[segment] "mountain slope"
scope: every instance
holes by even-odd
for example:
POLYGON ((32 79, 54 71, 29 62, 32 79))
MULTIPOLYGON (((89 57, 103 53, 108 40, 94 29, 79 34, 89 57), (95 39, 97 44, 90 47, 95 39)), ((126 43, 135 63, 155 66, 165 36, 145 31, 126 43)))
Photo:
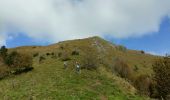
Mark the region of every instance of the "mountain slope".
POLYGON ((26 53, 32 55, 38 54, 34 59, 33 64, 34 70, 27 73, 23 73, 23 74, 6 78, 0 81, 0 97, 1 99, 10 100, 26 100, 30 99, 30 100, 34 99, 39 100, 54 100, 58 99, 65 100, 75 100, 79 99, 90 100, 96 99, 101 100, 145 100, 149 98, 136 95, 137 91, 129 82, 124 79, 119 77, 115 74, 112 73, 110 66, 112 66, 114 58, 118 57, 126 61, 129 66, 133 68, 138 67, 138 70, 133 74, 136 76, 142 74, 146 74, 150 75, 152 72, 151 64, 158 57, 147 54, 144 54, 139 51, 129 50, 125 50, 118 46, 102 39, 98 37, 94 37, 90 38, 82 39, 66 41, 51 45, 47 46, 29 46, 23 47, 13 48, 9 50, 10 52, 15 50, 16 51, 26 53), (88 50, 91 54, 96 53, 102 60, 100 65, 97 70, 82 70, 80 75, 75 72, 74 63, 75 61, 79 61, 84 53, 85 55, 88 50), (67 54, 71 60, 68 61, 69 63, 68 69, 63 69, 63 62, 59 56, 58 58, 58 53, 67 54), (80 53, 77 56, 71 55, 73 51, 77 51, 80 53), (44 57, 45 59, 39 63, 40 57, 44 57), (93 48, 93 51, 90 50, 89 47, 93 48))

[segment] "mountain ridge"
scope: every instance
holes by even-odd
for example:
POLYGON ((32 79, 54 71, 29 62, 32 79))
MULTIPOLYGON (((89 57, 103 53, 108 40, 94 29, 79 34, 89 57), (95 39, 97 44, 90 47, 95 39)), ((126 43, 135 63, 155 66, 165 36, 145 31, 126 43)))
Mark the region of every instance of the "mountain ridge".
POLYGON ((128 78, 122 78, 118 73, 113 71, 113 67, 115 63, 115 59, 120 59, 125 62, 125 65, 129 66, 127 71, 133 71, 133 77, 137 77, 144 74, 150 77, 153 72, 152 69, 152 63, 155 59, 159 58, 158 56, 150 55, 140 51, 130 50, 123 46, 117 45, 95 36, 89 38, 64 41, 54 44, 46 46, 26 46, 14 48, 10 48, 9 52, 15 51, 31 55, 33 58, 33 70, 27 73, 23 73, 23 74, 6 78, 0 81, 0 87, 4 87, 0 89, 0 98, 6 98, 11 100, 26 99, 32 98, 37 100, 41 100, 45 98, 47 100, 60 99, 64 100, 73 99, 84 99, 89 100, 94 99, 103 100, 107 99, 116 100, 149 100, 149 97, 144 95, 140 96, 136 88, 128 78), (96 58, 100 59, 94 63, 99 63, 96 70, 92 70, 82 69, 80 75, 76 74, 75 67, 75 63, 77 60, 80 64, 80 66, 84 66, 83 65, 82 59, 85 60, 85 56, 95 59, 96 58), (65 60, 68 62, 68 70, 62 69, 64 68, 63 64, 65 60), (97 55, 94 58, 93 55, 97 55))

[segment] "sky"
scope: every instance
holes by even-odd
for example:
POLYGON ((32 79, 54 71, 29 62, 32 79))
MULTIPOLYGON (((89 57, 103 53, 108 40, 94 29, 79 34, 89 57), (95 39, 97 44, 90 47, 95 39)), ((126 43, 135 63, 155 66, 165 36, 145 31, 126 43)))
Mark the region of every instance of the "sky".
POLYGON ((85 38, 91 36, 99 36, 114 43, 119 44, 125 45, 128 49, 143 50, 152 54, 163 55, 166 53, 170 53, 170 0, 0 0, 0 45, 5 45, 10 48, 19 46, 28 45, 46 45, 57 42, 70 39, 85 38))

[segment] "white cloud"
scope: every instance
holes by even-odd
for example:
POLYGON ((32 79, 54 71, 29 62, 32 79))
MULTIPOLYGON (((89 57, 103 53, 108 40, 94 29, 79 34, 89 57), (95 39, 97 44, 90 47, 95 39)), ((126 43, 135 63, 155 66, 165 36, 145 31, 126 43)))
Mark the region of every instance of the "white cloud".
POLYGON ((168 54, 168 50, 164 50, 166 51, 161 51, 157 52, 153 51, 147 51, 148 55, 149 54, 160 56, 166 56, 164 55, 168 54))
MULTIPOLYGON (((155 32, 159 30, 160 23, 163 17, 170 15, 170 0, 0 0, 0 29, 5 30, 6 38, 10 35, 15 35, 19 32, 23 32, 27 35, 33 38, 47 39, 51 42, 55 42, 60 40, 78 38, 82 38, 87 36, 98 35, 102 36, 106 35, 110 35, 117 38, 125 38, 135 36, 141 36, 149 33, 150 32, 155 32)), ((4 36, 0 41, 5 41, 4 36)), ((1 39, 3 37, 0 35, 1 39)))
POLYGON ((5 41, 6 37, 4 35, 0 34, 0 46, 7 44, 6 43, 6 39, 5 41))

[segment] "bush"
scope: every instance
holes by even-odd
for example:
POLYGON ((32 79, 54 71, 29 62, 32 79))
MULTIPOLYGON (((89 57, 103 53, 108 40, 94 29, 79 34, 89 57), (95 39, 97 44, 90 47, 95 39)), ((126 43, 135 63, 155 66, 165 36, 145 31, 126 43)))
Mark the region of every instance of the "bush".
POLYGON ((11 67, 13 64, 14 66, 14 62, 17 56, 19 56, 19 54, 15 51, 12 52, 6 57, 5 62, 7 65, 11 67))
POLYGON ((91 49, 87 49, 89 50, 83 55, 82 54, 81 65, 82 65, 81 68, 83 69, 92 70, 96 70, 98 68, 99 64, 99 60, 97 55, 96 52, 91 49))
POLYGON ((139 69, 137 65, 134 66, 134 71, 138 71, 139 69))
POLYGON ((159 93, 159 97, 163 97, 161 98, 166 99, 167 95, 169 95, 170 93, 170 59, 169 57, 165 57, 156 61, 155 62, 153 65, 153 69, 155 73, 155 74, 154 78, 157 83, 157 89, 159 93))
POLYGON ((19 74, 24 73, 22 72, 27 72, 33 70, 33 67, 23 67, 21 68, 17 68, 11 71, 11 73, 16 75, 19 74))
POLYGON ((47 56, 51 55, 49 54, 51 53, 46 53, 47 56))
POLYGON ((79 52, 77 50, 73 50, 75 51, 72 51, 72 55, 79 55, 79 52))
POLYGON ((35 46, 32 47, 33 49, 37 47, 35 46))
POLYGON ((24 54, 18 54, 15 56, 15 60, 14 58, 13 61, 12 67, 23 68, 27 68, 32 67, 32 57, 28 55, 24 54))
POLYGON ((124 46, 120 45, 116 47, 117 49, 123 52, 126 52, 127 50, 128 49, 124 46))
POLYGON ((61 59, 62 61, 66 61, 71 60, 70 56, 69 56, 68 52, 63 52, 65 53, 62 53, 61 59))
POLYGON ((149 91, 150 93, 150 97, 153 98, 159 98, 159 94, 156 88, 157 85, 155 81, 153 79, 150 84, 149 91))
POLYGON ((148 75, 141 75, 137 77, 134 82, 134 86, 138 89, 140 94, 148 95, 149 97, 150 93, 150 86, 152 81, 151 80, 148 75))
POLYGON ((65 48, 62 46, 60 46, 60 49, 63 50, 65 48))
POLYGON ((7 55, 8 49, 4 46, 3 45, 0 49, 0 55, 5 62, 5 60, 7 55))
POLYGON ((62 52, 59 52, 58 55, 58 57, 61 57, 62 56, 62 52))
POLYGON ((45 57, 41 56, 39 58, 39 63, 43 61, 44 59, 45 61, 45 57))
POLYGON ((113 72, 116 72, 119 76, 120 74, 120 77, 124 78, 128 78, 128 80, 131 76, 133 71, 132 68, 127 65, 127 63, 126 63, 122 60, 119 58, 117 60, 116 58, 114 65, 113 72))
POLYGON ((141 54, 145 54, 145 50, 144 52, 142 49, 141 54))
POLYGON ((34 56, 32 57, 37 57, 39 54, 40 53, 36 53, 32 55, 34 56))
POLYGON ((12 74, 14 74, 18 73, 19 74, 20 73, 29 71, 33 69, 32 64, 32 57, 28 55, 19 53, 15 51, 14 51, 10 53, 6 58, 5 62, 10 68, 12 74))
POLYGON ((3 59, 0 55, 0 63, 3 63, 3 59))
POLYGON ((33 69, 32 64, 32 56, 31 56, 24 54, 19 53, 15 51, 14 51, 10 53, 6 56, 5 61, 4 63, 6 64, 0 64, 3 66, 0 66, 0 79, 4 78, 6 76, 10 75, 10 73, 13 74, 18 74, 20 73, 29 71, 33 69))
POLYGON ((58 58, 58 54, 57 56, 53 51, 51 54, 52 55, 51 58, 56 59, 58 58))
POLYGON ((8 76, 8 71, 9 71, 8 67, 3 64, 4 65, 0 66, 0 79, 2 79, 7 76, 8 76))
POLYGON ((52 52, 51 55, 54 56, 54 52, 52 52))

